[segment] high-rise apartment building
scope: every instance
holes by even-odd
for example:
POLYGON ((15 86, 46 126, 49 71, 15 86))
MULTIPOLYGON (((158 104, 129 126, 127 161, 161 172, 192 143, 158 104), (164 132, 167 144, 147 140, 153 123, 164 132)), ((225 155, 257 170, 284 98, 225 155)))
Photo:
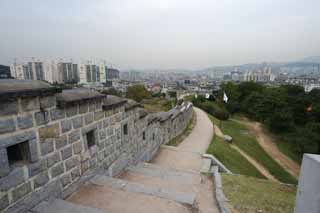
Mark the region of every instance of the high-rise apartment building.
POLYGON ((33 60, 28 62, 22 63, 14 63, 10 68, 11 75, 15 78, 20 79, 42 80, 45 80, 44 68, 44 64, 41 61, 33 59, 33 60))

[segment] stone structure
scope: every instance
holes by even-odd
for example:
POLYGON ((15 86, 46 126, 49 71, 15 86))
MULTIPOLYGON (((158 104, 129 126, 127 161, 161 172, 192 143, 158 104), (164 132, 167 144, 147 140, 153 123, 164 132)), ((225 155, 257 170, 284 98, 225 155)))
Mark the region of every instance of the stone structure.
POLYGON ((78 89, 62 91, 43 82, 23 80, 0 80, 0 207, 0 211, 13 212, 27 212, 41 201, 51 197, 64 198, 76 191, 79 186, 99 172, 107 173, 111 176, 115 175, 122 171, 125 167, 149 160, 154 156, 161 144, 166 144, 171 139, 181 133, 186 126, 192 115, 192 104, 184 103, 167 112, 149 114, 138 104, 130 100, 122 99, 112 96, 106 96, 92 90, 78 89))
POLYGON ((304 154, 303 159, 300 175, 296 199, 296 204, 294 212, 297 213, 302 213, 306 212, 311 213, 320 213, 320 186, 319 182, 320 178, 320 155, 310 154, 304 154))

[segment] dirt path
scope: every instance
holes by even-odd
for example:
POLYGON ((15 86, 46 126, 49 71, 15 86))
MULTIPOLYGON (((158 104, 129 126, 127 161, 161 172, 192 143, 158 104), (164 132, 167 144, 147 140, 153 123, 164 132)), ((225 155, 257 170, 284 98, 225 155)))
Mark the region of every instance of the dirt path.
POLYGON ((292 175, 298 179, 299 177, 300 166, 295 162, 280 151, 275 143, 273 138, 266 133, 263 129, 262 125, 258 122, 254 122, 247 120, 235 120, 242 123, 246 125, 252 132, 255 136, 258 142, 266 152, 270 155, 283 167, 292 175))
MULTIPOLYGON (((241 150, 240 148, 233 144, 231 144, 231 147, 237 151, 245 158, 262 174, 267 178, 273 181, 278 181, 274 176, 270 174, 268 170, 254 159, 241 150)), ((215 134, 220 137, 224 137, 222 136, 224 135, 221 130, 218 126, 214 125, 215 134)))

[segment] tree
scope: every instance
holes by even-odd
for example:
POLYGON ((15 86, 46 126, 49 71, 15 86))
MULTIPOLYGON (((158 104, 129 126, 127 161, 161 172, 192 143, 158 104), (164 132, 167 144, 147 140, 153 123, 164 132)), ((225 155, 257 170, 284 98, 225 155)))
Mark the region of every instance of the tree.
POLYGON ((151 93, 143 86, 145 85, 135 85, 127 88, 126 98, 132 99, 138 102, 140 102, 144 99, 150 98, 151 97, 151 93))
POLYGON ((121 92, 113 88, 110 88, 110 89, 99 91, 103 94, 108 95, 112 95, 116 96, 121 97, 121 92))

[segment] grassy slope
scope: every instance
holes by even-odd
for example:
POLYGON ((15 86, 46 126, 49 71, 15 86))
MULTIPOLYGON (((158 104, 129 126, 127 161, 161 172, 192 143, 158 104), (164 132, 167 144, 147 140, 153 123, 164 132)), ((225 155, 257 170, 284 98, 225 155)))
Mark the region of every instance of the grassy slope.
POLYGON ((142 105, 143 103, 145 109, 149 112, 154 112, 167 111, 171 109, 172 107, 172 100, 168 100, 163 98, 152 98, 148 99, 145 99, 142 101, 142 105))
POLYGON ((222 179, 223 189, 224 193, 231 203, 233 207, 237 212, 242 213, 255 213, 259 210, 262 210, 262 212, 283 213, 289 213, 293 212, 295 200, 296 191, 296 187, 263 180, 255 178, 239 175, 232 175, 222 174, 222 179))
POLYGON ((229 144, 223 141, 222 137, 215 136, 212 141, 207 151, 207 153, 211 154, 218 158, 224 165, 234 173, 257 177, 258 178, 265 178, 260 172, 237 151, 231 148, 229 144))
POLYGON ((224 133, 233 137, 233 143, 234 143, 245 152, 252 157, 258 162, 264 166, 272 175, 282 182, 289 183, 297 183, 297 180, 293 177, 282 167, 273 159, 268 155, 265 151, 257 142, 254 136, 250 135, 248 129, 244 125, 232 120, 222 121, 222 130, 224 133))
POLYGON ((178 146, 192 131, 196 124, 197 117, 195 112, 193 110, 192 115, 192 116, 189 122, 183 132, 179 135, 170 140, 166 145, 173 146, 178 146))

